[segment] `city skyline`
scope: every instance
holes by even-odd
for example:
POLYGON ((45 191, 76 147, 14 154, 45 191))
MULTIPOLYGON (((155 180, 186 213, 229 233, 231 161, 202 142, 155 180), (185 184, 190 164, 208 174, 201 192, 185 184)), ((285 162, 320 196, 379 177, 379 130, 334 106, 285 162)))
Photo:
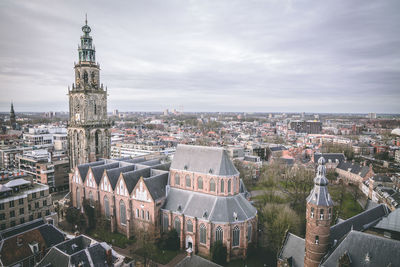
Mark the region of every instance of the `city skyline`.
POLYGON ((400 25, 400 18, 396 15, 400 5, 394 1, 383 2, 357 1, 350 3, 343 1, 321 4, 291 1, 195 3, 161 2, 155 1, 144 5, 126 2, 116 5, 105 3, 98 6, 89 1, 80 5, 46 1, 39 4, 25 1, 17 2, 5 1, 0 4, 1 33, 4 37, 0 42, 0 92, 2 96, 0 103, 0 111, 9 112, 11 100, 15 105, 16 112, 39 111, 68 111, 67 87, 74 81, 73 62, 78 60, 77 48, 86 11, 98 54, 97 60, 102 68, 102 81, 109 89, 109 111, 116 109, 123 111, 160 111, 167 108, 183 108, 185 112, 207 111, 224 112, 281 112, 352 113, 399 113, 399 72, 400 38, 396 32, 400 25))

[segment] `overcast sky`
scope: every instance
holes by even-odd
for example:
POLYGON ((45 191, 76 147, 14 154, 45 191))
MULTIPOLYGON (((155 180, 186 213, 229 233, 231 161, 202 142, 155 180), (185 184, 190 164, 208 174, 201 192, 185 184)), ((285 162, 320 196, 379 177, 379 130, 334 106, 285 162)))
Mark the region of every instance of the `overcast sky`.
POLYGON ((400 113, 400 1, 351 0, 313 1, 287 1, 283 0, 259 1, 242 0, 152 1, 29 1, 1 0, 0 8, 0 111, 9 111, 10 100, 14 101, 16 111, 68 111, 67 87, 74 82, 73 64, 78 58, 77 48, 86 11, 96 50, 96 59, 101 65, 101 82, 108 86, 108 110, 133 111, 161 111, 166 108, 188 111, 231 111, 342 112, 373 112, 400 113))

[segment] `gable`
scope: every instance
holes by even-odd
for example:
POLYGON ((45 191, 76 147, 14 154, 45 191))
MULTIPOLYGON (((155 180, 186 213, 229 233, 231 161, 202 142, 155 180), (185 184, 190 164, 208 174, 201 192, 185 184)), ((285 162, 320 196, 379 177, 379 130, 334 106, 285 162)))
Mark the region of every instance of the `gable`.
POLYGON ((109 192, 113 192, 112 186, 108 178, 108 176, 106 172, 105 172, 100 182, 100 189, 103 191, 109 192))
POLYGON ((87 175, 85 184, 86 184, 87 187, 93 188, 97 188, 97 185, 95 181, 93 173, 91 169, 92 168, 90 168, 87 175))
POLYGON ((153 200, 147 187, 145 183, 143 178, 141 177, 131 194, 132 199, 134 199, 140 201, 149 202, 153 202, 153 200))
POLYGON ((125 196, 129 196, 129 195, 124 179, 122 179, 122 175, 121 175, 118 180, 116 185, 116 189, 115 191, 118 195, 125 196))
POLYGON ((73 179, 74 183, 78 184, 82 184, 83 180, 80 175, 80 173, 77 167, 76 167, 74 172, 73 179))

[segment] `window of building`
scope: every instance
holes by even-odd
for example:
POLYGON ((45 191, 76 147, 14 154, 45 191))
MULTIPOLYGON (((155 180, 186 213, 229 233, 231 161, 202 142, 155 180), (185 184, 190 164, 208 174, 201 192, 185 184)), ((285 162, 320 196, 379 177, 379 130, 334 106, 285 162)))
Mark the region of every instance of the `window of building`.
POLYGON ((24 214, 24 208, 20 208, 19 211, 20 216, 21 215, 24 214))
POLYGON ((90 206, 94 207, 92 206, 94 206, 94 202, 93 195, 92 191, 89 191, 89 202, 90 206))
POLYGON ((202 244, 206 244, 206 226, 204 224, 200 224, 200 243, 202 244))
POLYGON ((198 189, 201 189, 202 191, 203 187, 203 181, 202 177, 198 177, 198 183, 197 181, 198 185, 198 189))
POLYGON ((140 213, 139 209, 136 209, 136 217, 139 218, 140 217, 140 213))
POLYGON ((46 216, 50 215, 50 210, 46 210, 46 216))
POLYGON ((39 202, 35 202, 35 208, 39 208, 39 202))
POLYGON ((225 184, 224 180, 221 180, 220 191, 223 192, 224 192, 224 184, 225 184))
POLYGON ((175 176, 175 185, 180 185, 180 177, 178 173, 176 173, 175 176))
POLYGON ((126 210, 125 205, 122 199, 120 202, 120 223, 122 224, 126 224, 126 210))
POLYGON ((144 218, 144 210, 141 210, 142 218, 143 220, 144 218))
POLYGON ((44 195, 44 191, 40 191, 40 196, 43 197, 44 195))
POLYGON ((1 214, 0 215, 0 220, 5 220, 5 214, 3 213, 1 214))
POLYGON ((5 208, 4 207, 4 203, 1 203, 0 206, 0 210, 4 210, 5 208))
POLYGON ((228 193, 231 193, 231 179, 229 179, 228 182, 228 193))
POLYGON ((215 192, 215 183, 214 179, 211 179, 210 182, 210 190, 211 192, 215 192))
POLYGON ((328 211, 328 218, 331 219, 332 215, 332 208, 329 208, 328 211))
POLYGON ((25 223, 25 219, 24 218, 20 218, 20 224, 21 224, 25 223))
POLYGON ((37 217, 37 218, 41 218, 42 216, 42 212, 38 212, 37 217))
POLYGON ((43 206, 47 206, 47 200, 43 200, 43 206))
POLYGON ((109 218, 110 216, 110 214, 109 201, 107 196, 105 196, 104 199, 104 204, 105 214, 106 218, 109 218))
POLYGON ((15 203, 14 204, 14 200, 12 200, 9 202, 9 206, 10 208, 14 207, 15 203))
POLYGON ((191 179, 189 175, 186 175, 185 179, 186 181, 186 187, 191 187, 191 179))
POLYGON ((32 197, 33 199, 36 198, 36 193, 32 193, 32 197))
POLYGON ((193 232, 193 224, 191 220, 187 220, 187 232, 193 232))
POLYGON ((6 224, 1 224, 0 229, 3 230, 6 228, 6 224))
POLYGON ((314 207, 311 207, 310 217, 313 218, 314 218, 314 207))
POLYGON ((146 211, 146 217, 149 222, 150 219, 150 215, 149 211, 146 211))
POLYGON ((30 222, 31 221, 34 219, 33 215, 30 215, 29 218, 30 222))
POLYGON ((11 211, 10 212, 10 217, 15 217, 15 211, 13 210, 11 211))
POLYGON ((10 223, 10 227, 14 227, 16 224, 16 222, 15 221, 11 221, 10 223))
POLYGON ((168 231, 169 223, 169 221, 168 214, 164 214, 163 217, 163 230, 164 232, 168 231))
POLYGON ((215 231, 216 232, 215 235, 215 239, 216 241, 220 241, 223 242, 223 229, 219 226, 218 226, 215 231))
POLYGON ((180 229, 181 225, 180 220, 178 217, 175 217, 174 222, 174 227, 178 234, 179 237, 180 235, 180 229))
POLYGON ((24 199, 22 198, 20 199, 19 200, 19 205, 23 205, 24 203, 24 199))
POLYGON ((240 236, 240 230, 238 226, 235 226, 233 230, 233 247, 238 246, 239 246, 240 236))
POLYGON ((323 220, 324 218, 324 209, 320 209, 320 219, 323 220))
POLYGON ((250 224, 248 224, 247 229, 247 241, 250 242, 251 242, 252 236, 252 225, 250 224))
POLYGON ((319 236, 317 236, 319 235, 315 236, 315 244, 319 244, 319 236))

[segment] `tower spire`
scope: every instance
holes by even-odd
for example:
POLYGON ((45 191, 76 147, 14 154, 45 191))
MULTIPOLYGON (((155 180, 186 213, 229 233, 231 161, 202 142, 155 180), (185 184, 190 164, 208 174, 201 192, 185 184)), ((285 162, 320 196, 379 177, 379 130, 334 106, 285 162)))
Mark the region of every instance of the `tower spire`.
POLYGON ((318 161, 317 173, 314 179, 314 187, 307 198, 306 221, 305 255, 304 264, 305 267, 318 267, 323 256, 325 255, 330 244, 330 226, 332 218, 332 214, 333 202, 328 191, 328 180, 325 176, 326 172, 325 160, 322 156, 318 161))
POLYGON ((87 25, 87 13, 85 13, 85 25, 87 25))

